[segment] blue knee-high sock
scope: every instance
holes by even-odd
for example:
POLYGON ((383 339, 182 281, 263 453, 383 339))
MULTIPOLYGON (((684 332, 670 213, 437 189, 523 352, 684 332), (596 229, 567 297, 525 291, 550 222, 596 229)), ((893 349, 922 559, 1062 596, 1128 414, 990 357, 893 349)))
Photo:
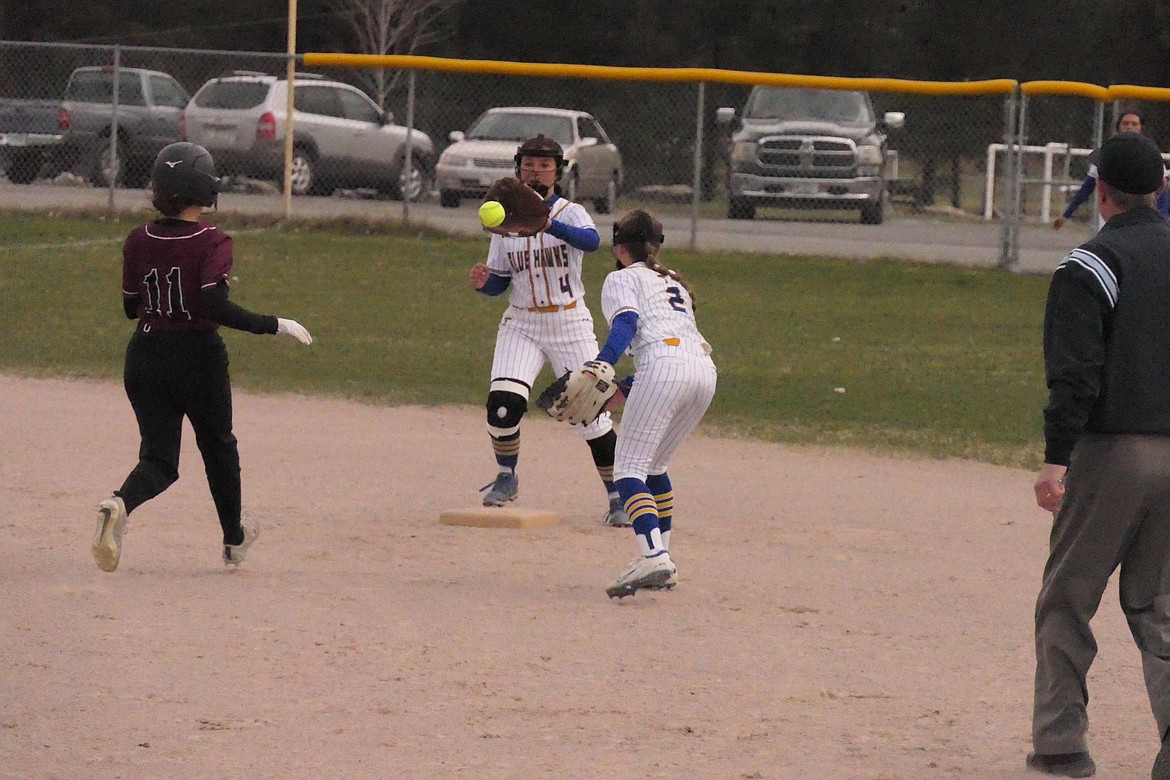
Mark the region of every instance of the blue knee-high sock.
POLYGON ((630 518, 643 555, 656 555, 666 551, 662 539, 656 503, 645 482, 635 478, 625 478, 616 480, 615 484, 623 501, 626 512, 630 518))
POLYGON ((659 521, 659 525, 664 547, 669 550, 670 546, 670 535, 672 528, 673 502, 673 495, 671 483, 668 476, 665 472, 659 475, 649 475, 646 480, 646 486, 655 499, 659 521))
POLYGON ((520 447, 520 432, 518 431, 513 434, 498 438, 492 435, 491 438, 495 459, 501 471, 508 470, 515 472, 518 462, 518 455, 520 447))

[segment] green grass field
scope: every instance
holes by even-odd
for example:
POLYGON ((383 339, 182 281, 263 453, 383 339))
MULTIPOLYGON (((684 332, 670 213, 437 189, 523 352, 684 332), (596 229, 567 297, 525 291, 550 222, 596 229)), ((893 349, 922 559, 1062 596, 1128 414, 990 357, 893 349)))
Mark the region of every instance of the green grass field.
MULTIPOLYGON (((707 430, 770 441, 843 445, 937 457, 961 457, 1030 468, 1041 461, 1041 411, 1045 398, 1040 342, 1046 279, 1003 272, 887 261, 859 262, 808 257, 702 253, 668 250, 663 259, 689 279, 697 291, 699 327, 714 346, 720 386, 707 418, 707 430)), ((333 395, 382 404, 482 404, 488 382, 495 329, 506 302, 477 295, 466 284, 467 268, 485 255, 486 240, 449 238, 432 232, 347 222, 318 223, 274 229, 219 215, 218 222, 235 236, 236 261, 232 300, 250 309, 297 319, 314 333, 312 347, 226 330, 235 384, 239 389, 333 395)), ((82 215, 37 216, 0 212, 0 371, 22 374, 119 379, 125 341, 133 326, 121 313, 119 248, 135 219, 108 220, 82 215)), ((604 338, 598 302, 601 283, 612 263, 606 250, 587 256, 587 298, 604 338)))

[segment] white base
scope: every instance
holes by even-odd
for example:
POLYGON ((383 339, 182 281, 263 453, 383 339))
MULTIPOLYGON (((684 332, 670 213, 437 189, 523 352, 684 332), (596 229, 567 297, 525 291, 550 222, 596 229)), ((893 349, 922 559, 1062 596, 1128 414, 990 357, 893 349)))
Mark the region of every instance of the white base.
POLYGON ((457 509, 443 511, 439 517, 439 524, 471 527, 525 529, 550 527, 560 521, 556 513, 550 511, 526 509, 506 506, 504 507, 480 507, 457 509))

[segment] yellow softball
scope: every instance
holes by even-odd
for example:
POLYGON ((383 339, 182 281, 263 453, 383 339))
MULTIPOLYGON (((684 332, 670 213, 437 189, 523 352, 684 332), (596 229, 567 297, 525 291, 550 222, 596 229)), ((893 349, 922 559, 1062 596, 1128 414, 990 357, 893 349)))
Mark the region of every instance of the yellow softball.
POLYGON ((479 209, 479 217, 481 222, 484 226, 489 228, 498 226, 504 221, 506 214, 505 209, 501 203, 494 200, 483 202, 479 209))

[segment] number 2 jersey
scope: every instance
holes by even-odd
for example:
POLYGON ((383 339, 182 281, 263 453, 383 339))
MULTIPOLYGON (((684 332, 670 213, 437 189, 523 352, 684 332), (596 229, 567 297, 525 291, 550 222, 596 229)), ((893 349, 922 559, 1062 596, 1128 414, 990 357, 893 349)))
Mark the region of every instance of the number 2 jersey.
POLYGON ((637 328, 627 350, 636 358, 661 345, 677 347, 696 354, 709 355, 712 349, 697 328, 692 297, 684 286, 668 276, 661 275, 640 262, 608 274, 603 285, 601 298, 602 312, 607 322, 612 327, 615 317, 629 310, 638 315, 637 328))
POLYGON ((163 218, 134 229, 123 244, 122 292, 127 316, 139 319, 139 329, 146 331, 212 332, 222 325, 255 333, 275 333, 278 325, 275 317, 250 312, 228 301, 227 295, 234 258, 231 238, 213 225, 170 218, 163 218))

